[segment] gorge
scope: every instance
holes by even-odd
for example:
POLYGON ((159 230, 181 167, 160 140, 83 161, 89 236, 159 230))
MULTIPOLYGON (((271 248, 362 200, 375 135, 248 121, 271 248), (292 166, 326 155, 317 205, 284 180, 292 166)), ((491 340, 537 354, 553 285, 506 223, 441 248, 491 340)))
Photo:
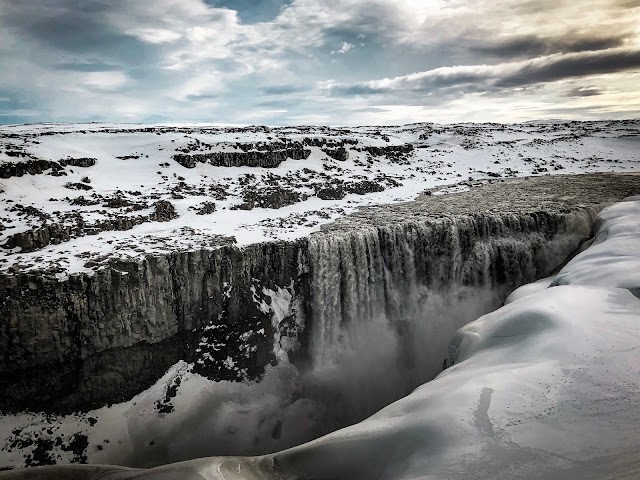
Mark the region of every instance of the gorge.
POLYGON ((331 132, 313 140, 297 137, 319 132, 277 132, 300 141, 255 142, 273 132, 261 129, 197 133, 222 136, 225 142, 212 146, 203 140, 186 139, 193 129, 160 129, 79 133, 75 130, 22 134, 32 145, 21 150, 30 160, 10 159, 3 182, 0 275, 0 431, 0 467, 5 469, 64 463, 109 464, 148 467, 213 455, 260 455, 284 450, 361 421, 408 394, 452 365, 449 343, 460 327, 500 307, 515 288, 556 274, 569 259, 593 242, 593 224, 600 210, 640 191, 633 124, 619 122, 614 130, 599 124, 523 127, 488 126, 480 132, 465 125, 442 129, 419 125, 381 131, 331 132), (163 181, 141 188, 159 159, 163 181), (601 151, 602 158, 577 160, 568 150, 601 151), (91 187, 66 198, 70 178, 91 187), (115 177, 119 162, 131 162, 131 176, 115 177), (525 133, 532 135, 505 148, 504 136, 525 133), (229 147, 229 134, 245 135, 240 147, 229 147), (542 152, 542 162, 522 156, 535 148, 542 152), (145 150, 148 136, 161 139, 157 149, 145 150), (547 176, 543 164, 568 174, 547 176), (509 156, 511 167, 504 169, 498 154, 509 156), (474 172, 465 181, 458 178, 465 167, 474 172), (30 208, 11 203, 17 198, 32 202, 30 208), (65 150, 71 159, 50 163, 65 150), (618 173, 586 173, 594 169, 618 173))

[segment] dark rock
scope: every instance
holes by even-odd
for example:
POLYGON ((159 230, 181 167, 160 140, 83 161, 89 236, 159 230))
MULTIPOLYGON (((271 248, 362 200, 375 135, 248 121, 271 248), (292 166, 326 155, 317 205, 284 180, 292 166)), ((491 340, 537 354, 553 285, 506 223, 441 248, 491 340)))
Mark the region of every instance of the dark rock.
POLYGON ((323 152, 328 156, 336 160, 341 161, 346 161, 349 157, 349 153, 347 149, 343 147, 333 149, 329 148, 323 148, 323 152))
POLYGON ((64 185, 65 189, 66 188, 74 190, 84 190, 86 191, 91 190, 94 188, 89 185, 83 184, 85 183, 79 183, 69 182, 64 185))
POLYGON ((198 215, 206 215, 214 213, 216 210, 216 204, 212 202, 204 202, 198 209, 196 213, 198 215))
POLYGON ((89 158, 83 157, 81 158, 73 158, 63 159, 59 161, 59 164, 63 166, 72 166, 76 167, 87 168, 95 165, 97 161, 95 158, 89 158))
POLYGON ((276 209, 299 202, 304 199, 299 192, 283 187, 277 186, 268 186, 259 190, 252 187, 246 189, 243 198, 243 203, 238 206, 232 207, 233 209, 250 210, 256 207, 276 209))
POLYGON ((169 201, 164 200, 160 200, 154 203, 154 213, 150 215, 150 219, 154 221, 163 222, 167 222, 177 218, 179 216, 176 209, 169 201))
POLYGON ((383 156, 394 162, 402 160, 405 156, 413 152, 414 148, 413 144, 404 144, 406 145, 392 146, 379 147, 369 146, 364 148, 366 152, 373 156, 383 156))
POLYGON ((44 160, 26 160, 28 161, 16 162, 6 162, 0 163, 0 178, 6 179, 13 177, 20 177, 26 174, 34 175, 42 173, 50 169, 54 172, 62 170, 62 166, 57 162, 44 160))
POLYGON ((326 185, 319 189, 316 194, 317 197, 323 200, 340 200, 344 198, 346 194, 344 189, 342 185, 326 185))
POLYGON ((312 151, 304 148, 300 142, 290 142, 284 143, 276 142, 264 145, 258 144, 241 144, 237 146, 243 151, 237 152, 217 152, 193 154, 177 154, 172 157, 176 162, 187 168, 194 168, 197 163, 209 163, 215 166, 237 167, 242 166, 270 168, 275 168, 281 163, 289 158, 296 160, 307 159, 312 151))
POLYGON ((374 181, 368 180, 363 180, 358 182, 346 183, 344 187, 348 193, 354 193, 360 195, 364 195, 369 193, 380 192, 385 190, 384 186, 374 181))

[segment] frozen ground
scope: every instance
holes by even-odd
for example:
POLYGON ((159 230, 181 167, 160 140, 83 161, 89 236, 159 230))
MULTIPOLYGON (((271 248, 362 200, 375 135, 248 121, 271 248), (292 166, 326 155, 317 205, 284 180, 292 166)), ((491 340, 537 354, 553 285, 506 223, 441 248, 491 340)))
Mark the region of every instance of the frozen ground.
MULTIPOLYGON (((74 478, 249 479, 253 478, 394 479, 514 479, 561 478, 578 479, 637 478, 640 473, 640 355, 640 279, 637 275, 640 258, 640 198, 636 197, 607 208, 600 214, 593 244, 570 261, 554 278, 518 289, 504 307, 463 327, 449 345, 451 366, 433 380, 364 421, 301 446, 272 455, 251 458, 225 457, 209 458, 147 470, 121 470, 109 467, 82 467, 40 471, 41 477, 34 477, 36 471, 7 473, 7 478, 74 478)), ((153 388, 130 402, 94 412, 57 427, 65 432, 69 458, 59 458, 62 462, 73 459, 74 430, 86 431, 91 447, 80 452, 97 463, 118 451, 135 455, 135 446, 127 441, 135 428, 157 428, 157 422, 146 424, 153 388), (115 436, 121 440, 100 443, 95 440, 115 436)), ((172 448, 189 448, 184 439, 197 437, 206 442, 207 418, 199 404, 208 383, 195 375, 185 377, 188 388, 182 388, 174 401, 191 403, 191 416, 174 417, 171 434, 175 440, 172 448)), ((48 419, 34 415, 17 419, 33 428, 35 444, 38 430, 48 419)), ((16 425, 16 417, 4 417, 0 422, 3 437, 16 425)), ((264 408, 270 408, 271 392, 261 392, 264 408)), ((155 389, 176 373, 170 371, 155 389)), ((248 426, 255 417, 255 412, 247 414, 248 426)), ((283 382, 288 377, 279 371, 283 382)), ((215 442, 215 433, 207 432, 215 442)))
MULTIPOLYGON (((43 478, 121 478, 244 479, 256 478, 389 479, 509 479, 564 478, 575 479, 636 478, 640 475, 640 364, 638 355, 640 347, 640 199, 633 198, 603 210, 596 224, 595 240, 554 277, 516 290, 504 307, 462 328, 449 346, 452 365, 438 377, 364 421, 304 445, 272 455, 251 458, 215 457, 149 470, 118 470, 107 467, 70 468, 41 472, 43 478)), ((224 384, 225 400, 219 404, 221 384, 215 384, 189 372, 187 364, 178 364, 153 387, 130 401, 81 415, 59 417, 30 414, 0 417, 0 438, 6 438, 2 453, 11 466, 42 463, 43 458, 59 462, 82 461, 133 464, 144 446, 146 458, 137 462, 154 464, 153 439, 137 445, 138 432, 171 441, 157 442, 174 451, 157 452, 158 457, 179 459, 205 450, 217 441, 221 452, 227 439, 224 422, 210 423, 207 413, 213 408, 233 416, 245 414, 247 431, 278 428, 262 421, 270 412, 281 408, 287 391, 295 391, 295 370, 284 362, 268 372, 275 380, 253 385, 224 384), (157 422, 159 397, 176 410, 163 422, 157 422), (182 387, 172 396, 171 384, 180 372, 182 387)), ((311 418, 315 405, 302 403, 286 411, 302 422, 311 418)), ((36 478, 33 470, 6 478, 36 478)), ((287 431, 278 432, 286 440, 287 431)))
POLYGON ((72 125, 54 124, 0 127, 0 248, 0 271, 46 270, 63 276, 70 272, 95 270, 107 257, 138 257, 149 253, 212 247, 233 241, 240 245, 266 240, 298 238, 317 230, 322 225, 356 211, 358 207, 411 200, 428 188, 437 194, 468 189, 489 178, 612 171, 631 172, 640 170, 640 124, 638 120, 603 122, 433 125, 419 124, 396 127, 329 128, 325 127, 268 128, 264 127, 145 126, 101 124, 72 125), (218 166, 209 161, 184 161, 184 157, 221 152, 232 158, 247 159, 273 148, 293 148, 302 159, 289 159, 267 166, 259 161, 242 166, 218 166))

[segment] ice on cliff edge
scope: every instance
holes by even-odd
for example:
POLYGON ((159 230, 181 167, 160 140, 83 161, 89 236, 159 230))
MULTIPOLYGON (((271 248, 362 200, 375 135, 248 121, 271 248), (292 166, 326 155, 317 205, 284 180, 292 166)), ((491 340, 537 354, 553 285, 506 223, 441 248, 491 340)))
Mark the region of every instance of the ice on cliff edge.
MULTIPOLYGON (((554 278, 516 293, 507 305, 461 328, 450 344, 450 359, 454 364, 435 379, 362 422, 301 446, 263 457, 226 457, 206 458, 144 471, 104 467, 44 467, 39 478, 115 478, 248 479, 254 478, 375 479, 434 479, 636 478, 640 477, 640 302, 637 297, 640 286, 640 199, 632 198, 607 208, 598 217, 593 244, 574 258, 554 278)), ((36 469, 8 473, 8 478, 35 478, 36 469)))

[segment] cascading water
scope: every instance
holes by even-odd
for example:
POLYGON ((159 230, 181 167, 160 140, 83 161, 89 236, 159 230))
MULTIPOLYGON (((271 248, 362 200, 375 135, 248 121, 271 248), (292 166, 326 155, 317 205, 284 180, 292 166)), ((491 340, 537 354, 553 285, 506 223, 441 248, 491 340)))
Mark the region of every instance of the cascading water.
POLYGON ((333 428, 358 421, 434 377, 442 368, 448 342, 461 326, 500 306, 511 291, 521 285, 546 276, 569 255, 581 239, 588 235, 597 210, 584 209, 567 215, 551 216, 543 213, 527 215, 505 214, 465 216, 428 221, 406 222, 345 232, 337 231, 315 235, 310 238, 308 256, 310 275, 310 346, 311 366, 304 376, 304 392, 321 401, 327 408, 328 422, 333 428))

